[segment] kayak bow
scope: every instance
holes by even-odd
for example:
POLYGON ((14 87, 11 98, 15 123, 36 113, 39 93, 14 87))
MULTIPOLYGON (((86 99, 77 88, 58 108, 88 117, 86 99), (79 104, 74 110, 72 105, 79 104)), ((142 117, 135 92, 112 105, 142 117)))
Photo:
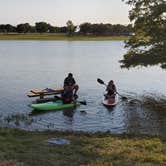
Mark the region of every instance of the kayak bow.
POLYGON ((102 102, 104 106, 110 107, 115 106, 118 102, 118 97, 116 94, 115 98, 110 98, 106 99, 105 96, 102 102))

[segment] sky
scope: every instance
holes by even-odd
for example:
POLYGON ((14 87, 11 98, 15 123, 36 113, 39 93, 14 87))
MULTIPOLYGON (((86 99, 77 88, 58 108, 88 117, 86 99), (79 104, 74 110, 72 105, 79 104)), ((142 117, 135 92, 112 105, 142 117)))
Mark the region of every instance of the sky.
POLYGON ((130 23, 128 18, 129 6, 125 4, 122 0, 0 0, 0 24, 5 24, 10 23, 8 24, 16 25, 20 23, 25 23, 27 22, 33 25, 37 22, 44 21, 52 25, 57 26, 65 26, 68 20, 72 20, 75 25, 78 25, 85 22, 96 23, 126 24, 125 25, 130 23))

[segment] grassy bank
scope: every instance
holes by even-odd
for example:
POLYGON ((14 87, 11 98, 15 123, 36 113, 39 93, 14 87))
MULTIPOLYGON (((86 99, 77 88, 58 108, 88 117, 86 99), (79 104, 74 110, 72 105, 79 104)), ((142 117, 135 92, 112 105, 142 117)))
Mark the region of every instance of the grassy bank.
POLYGON ((64 41, 62 40, 73 41, 99 41, 120 40, 128 40, 129 38, 130 37, 124 36, 101 36, 97 37, 93 36, 76 36, 70 37, 63 35, 47 34, 0 34, 0 40, 60 40, 64 41))
POLYGON ((145 166, 158 165, 166 165, 166 142, 160 138, 156 137, 151 138, 144 136, 140 137, 130 136, 120 135, 122 136, 113 136, 109 134, 92 134, 92 135, 85 133, 58 132, 27 132, 18 130, 10 129, 0 129, 0 161, 1 165, 30 166, 49 166, 53 166, 57 165, 70 166, 87 165, 92 166, 115 165, 119 166, 132 165, 130 166, 137 165, 145 166), (47 140, 51 138, 63 138, 67 139, 71 141, 71 145, 48 145, 47 140))

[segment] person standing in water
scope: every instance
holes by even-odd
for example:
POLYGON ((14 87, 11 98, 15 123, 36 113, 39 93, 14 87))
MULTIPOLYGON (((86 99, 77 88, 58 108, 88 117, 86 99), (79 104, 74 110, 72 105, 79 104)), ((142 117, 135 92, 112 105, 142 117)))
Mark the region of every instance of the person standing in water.
POLYGON ((64 87, 67 86, 71 87, 73 91, 73 95, 76 96, 77 96, 77 92, 79 88, 79 86, 77 85, 72 73, 69 73, 67 77, 65 78, 64 83, 64 87))
POLYGON ((63 85, 64 91, 62 95, 62 98, 64 103, 70 103, 74 100, 78 98, 77 93, 78 89, 79 89, 78 85, 77 85, 72 73, 69 73, 67 77, 65 78, 64 83, 64 87, 63 85))

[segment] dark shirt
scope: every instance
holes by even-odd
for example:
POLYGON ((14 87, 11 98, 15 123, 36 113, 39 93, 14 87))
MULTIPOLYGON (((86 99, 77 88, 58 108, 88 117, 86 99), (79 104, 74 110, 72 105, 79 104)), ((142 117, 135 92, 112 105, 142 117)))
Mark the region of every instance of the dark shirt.
POLYGON ((64 86, 72 86, 76 83, 73 77, 66 77, 64 81, 64 86))
POLYGON ((116 92, 116 88, 114 84, 110 85, 108 85, 106 90, 110 96, 111 95, 114 94, 116 92))

